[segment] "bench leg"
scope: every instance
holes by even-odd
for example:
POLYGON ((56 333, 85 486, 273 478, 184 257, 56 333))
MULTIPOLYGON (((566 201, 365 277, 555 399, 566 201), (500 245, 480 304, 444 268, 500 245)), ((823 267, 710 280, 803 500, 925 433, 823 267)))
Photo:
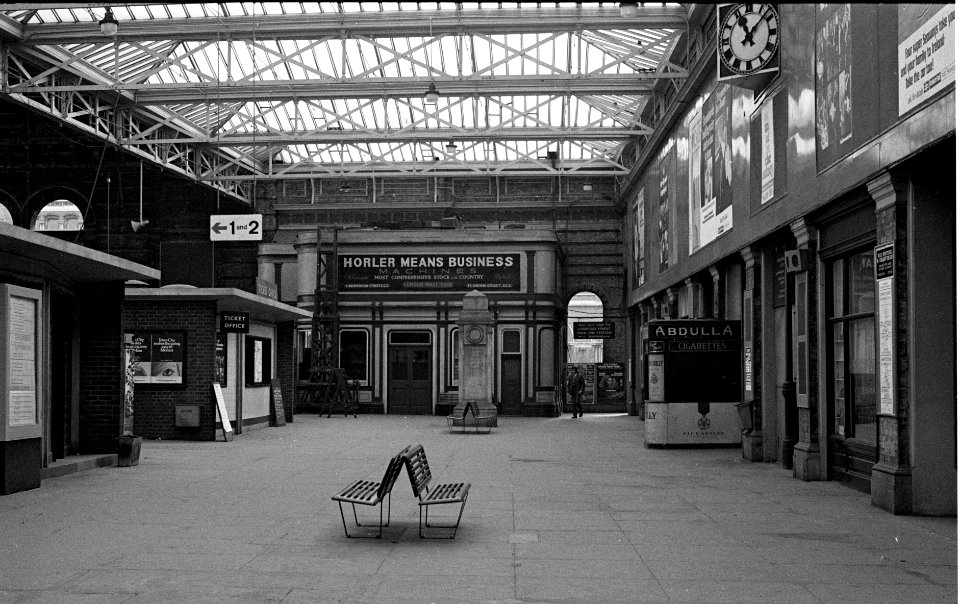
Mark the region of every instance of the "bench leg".
POLYGON ((462 501, 457 520, 454 525, 429 525, 429 505, 420 506, 421 515, 420 516, 420 528, 419 537, 422 539, 446 539, 444 538, 454 539, 458 529, 469 493, 462 501), (429 528, 454 529, 452 535, 441 537, 429 537, 424 534, 424 527, 429 528))
MULTIPOLYGON (((387 522, 383 523, 383 504, 382 500, 379 504, 380 517, 378 534, 374 537, 359 537, 362 538, 376 538, 378 539, 382 537, 382 530, 384 526, 389 527, 390 523, 391 507, 391 495, 389 492, 387 496, 388 507, 387 522)), ((346 537, 351 538, 356 537, 350 535, 347 529, 345 518, 342 508, 342 502, 338 501, 343 525, 346 537)), ((358 527, 372 527, 372 524, 360 524, 356 510, 356 504, 351 504, 355 520, 355 525, 358 527)))

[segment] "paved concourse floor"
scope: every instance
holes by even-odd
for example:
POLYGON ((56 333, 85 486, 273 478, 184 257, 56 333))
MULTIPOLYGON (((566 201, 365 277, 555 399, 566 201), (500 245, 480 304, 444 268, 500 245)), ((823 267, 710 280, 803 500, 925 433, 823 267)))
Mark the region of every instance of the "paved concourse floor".
MULTIPOLYGON (((643 422, 627 415, 588 415, 583 418, 503 418, 490 435, 449 433, 443 417, 363 416, 352 418, 297 415, 293 424, 250 431, 229 442, 144 441, 139 466, 98 468, 44 481, 39 489, 0 498, 0 602, 138 603, 149 602, 769 602, 957 602, 957 519, 894 516, 871 506, 869 497, 832 482, 803 483, 777 465, 745 463, 738 448, 692 449, 648 449, 643 446, 643 422), (404 471, 392 492, 392 523, 381 540, 346 539, 333 495, 356 478, 379 480, 390 457, 410 443, 423 443, 435 480, 473 483, 456 540, 419 540, 417 504, 404 471)), ((376 509, 361 507, 368 520, 376 520, 376 509)))

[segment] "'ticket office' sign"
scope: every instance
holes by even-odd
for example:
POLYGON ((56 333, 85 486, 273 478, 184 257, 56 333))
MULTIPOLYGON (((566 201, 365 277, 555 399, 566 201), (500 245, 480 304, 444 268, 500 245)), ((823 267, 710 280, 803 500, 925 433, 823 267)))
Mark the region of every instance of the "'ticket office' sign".
POLYGON ((434 290, 457 291, 485 290, 516 291, 520 289, 520 254, 471 254, 355 255, 343 254, 338 256, 339 286, 341 291, 434 290))

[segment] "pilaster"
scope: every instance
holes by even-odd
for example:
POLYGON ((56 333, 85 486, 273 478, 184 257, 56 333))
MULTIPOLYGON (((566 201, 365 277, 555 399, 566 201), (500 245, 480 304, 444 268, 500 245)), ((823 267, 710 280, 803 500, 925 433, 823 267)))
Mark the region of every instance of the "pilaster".
MULTIPOLYGON (((752 461, 763 461, 764 417, 762 406, 762 382, 759 378, 762 374, 762 342, 763 338, 761 318, 762 308, 762 298, 760 294, 761 274, 761 255, 759 246, 749 246, 740 250, 744 263, 743 322, 743 357, 744 361, 743 402, 750 406, 752 417, 752 429, 742 436, 742 450, 743 458, 752 461)), ((711 273, 714 277, 716 297, 721 272, 715 267, 711 267, 711 273)))
MULTIPOLYGON (((868 190, 876 205, 877 245, 893 244, 894 258, 892 293, 893 353, 886 370, 891 372, 894 383, 890 393, 894 400, 878 410, 879 432, 879 461, 872 469, 871 494, 872 504, 895 514, 912 514, 912 471, 910 465, 909 415, 911 403, 909 393, 910 369, 907 349, 909 341, 909 309, 908 288, 909 284, 907 222, 907 182, 887 172, 867 184, 868 190)), ((883 337, 878 328, 877 338, 883 337)))
POLYGON ((792 267, 793 273, 797 322, 793 335, 795 373, 798 419, 798 443, 794 446, 793 461, 794 478, 807 481, 824 479, 826 474, 821 455, 819 432, 818 383, 817 293, 818 289, 816 265, 816 229, 807 218, 797 218, 790 226, 797 243, 797 259, 799 266, 792 267))

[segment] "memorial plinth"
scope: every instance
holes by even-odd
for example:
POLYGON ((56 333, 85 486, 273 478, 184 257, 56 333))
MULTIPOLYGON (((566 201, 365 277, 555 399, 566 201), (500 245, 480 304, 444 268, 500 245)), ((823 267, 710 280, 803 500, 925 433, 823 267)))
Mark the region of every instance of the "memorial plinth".
POLYGON ((486 296, 475 289, 464 296, 462 310, 457 323, 461 332, 459 372, 460 378, 458 403, 453 413, 461 416, 467 402, 472 403, 480 415, 489 418, 482 421, 481 425, 493 427, 497 426, 497 410, 493 403, 494 365, 494 319, 486 296))

